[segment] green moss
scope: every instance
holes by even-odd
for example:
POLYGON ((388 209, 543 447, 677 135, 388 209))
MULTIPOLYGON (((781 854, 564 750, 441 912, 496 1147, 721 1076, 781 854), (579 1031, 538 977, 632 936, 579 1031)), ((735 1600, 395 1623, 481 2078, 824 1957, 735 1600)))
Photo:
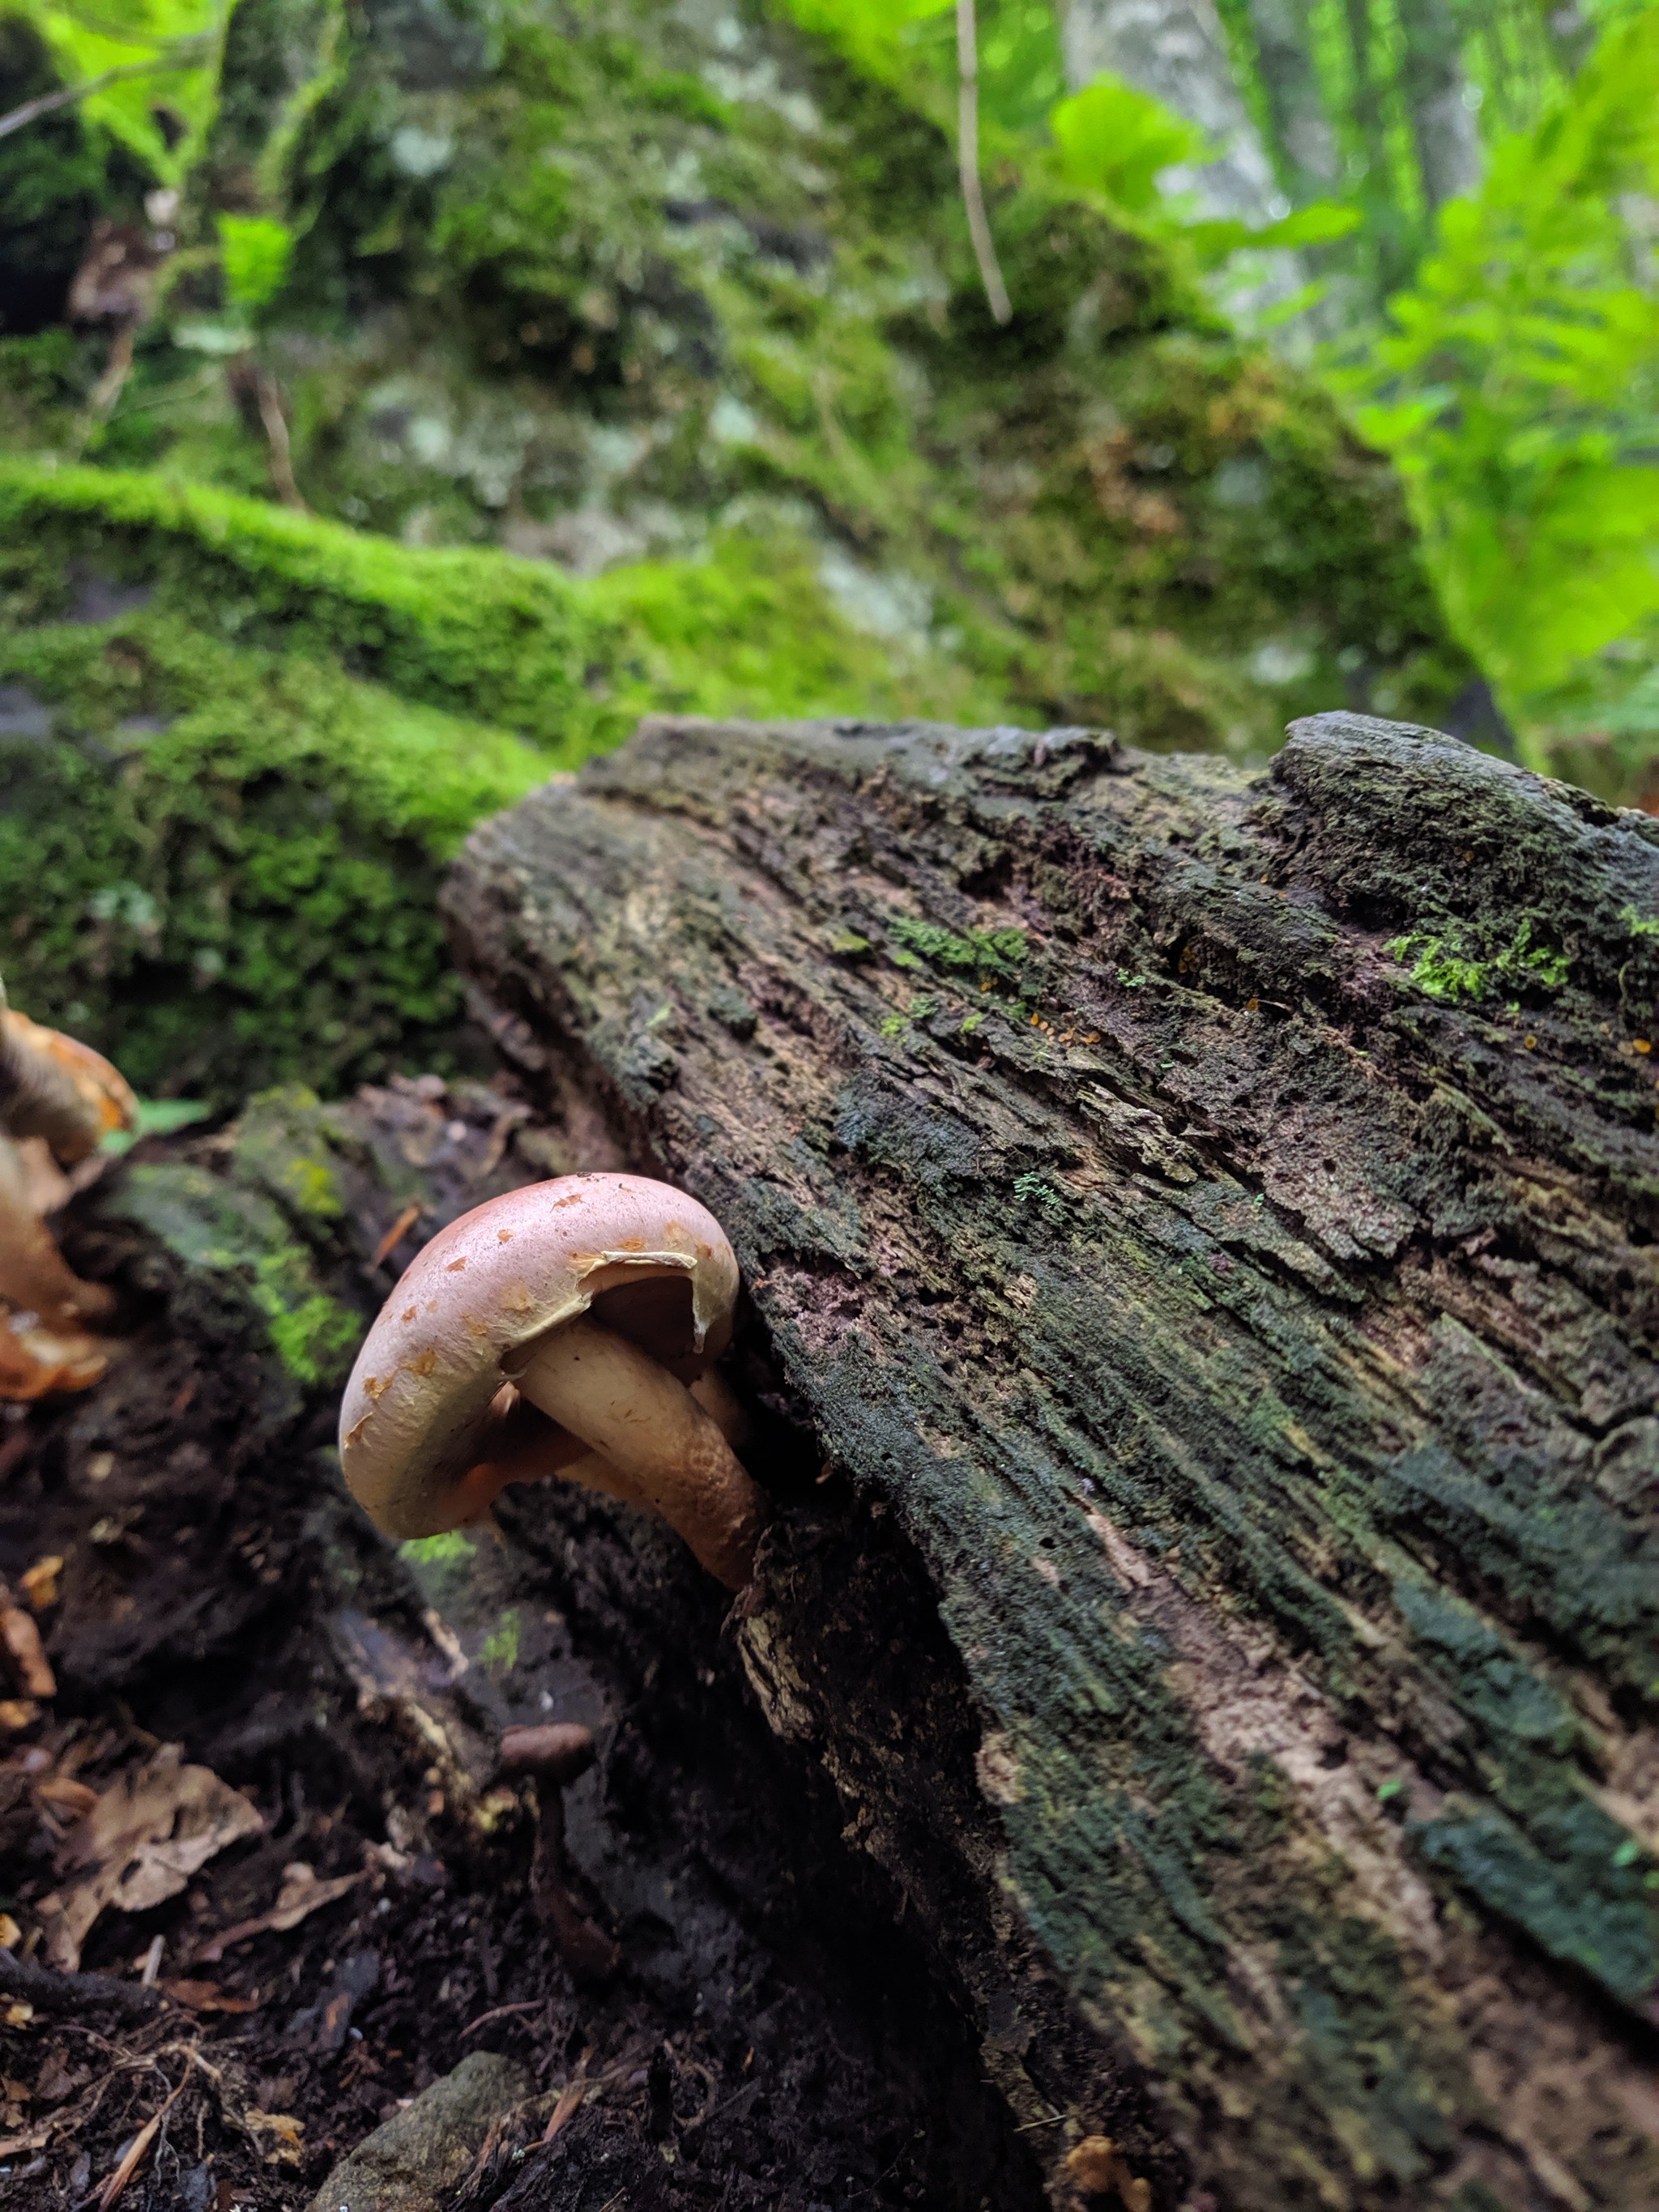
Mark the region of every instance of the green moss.
POLYGON ((1615 1863, 1620 1830, 1585 1801, 1583 1813, 1608 1832, 1595 1854, 1561 1849, 1547 1853, 1493 1807, 1453 1797, 1437 1816, 1411 1832, 1426 1859, 1474 1893, 1489 1909, 1524 1930, 1548 1955, 1580 1968, 1627 2003, 1640 2004, 1659 1984, 1659 1914, 1634 1865, 1615 1863))
POLYGON ((0 737, 7 800, 0 819, 0 915, 10 994, 25 1009, 80 1031, 111 1054, 144 1093, 223 1097, 300 1073, 331 1086, 438 1048, 461 1011, 434 909, 441 869, 473 819, 541 781, 545 763, 520 739, 349 677, 337 661, 228 644, 152 605, 101 624, 64 623, 0 633, 0 682, 17 685, 51 720, 47 736, 0 737))
POLYGON ((1524 916, 1508 943, 1487 950, 1488 938, 1474 925, 1460 924, 1441 933, 1408 933, 1390 941, 1387 948, 1391 957, 1408 966, 1411 981, 1429 997, 1449 1002, 1480 1000, 1492 995, 1553 993, 1565 986, 1573 956, 1560 949, 1533 942, 1533 919, 1524 916))
MULTIPOLYGON (((402 1062, 444 1063, 461 1010, 434 917, 438 870, 472 820, 664 708, 716 714, 923 714, 968 721, 1106 722, 1141 744, 1267 751, 1289 714, 1363 696, 1431 716, 1468 673, 1440 628, 1397 489, 1309 381, 1235 343, 1166 252, 1030 177, 999 182, 997 235, 1019 315, 1006 331, 988 324, 962 216, 949 131, 813 35, 752 13, 730 34, 644 4, 573 5, 555 27, 509 9, 490 33, 442 8, 422 31, 288 0, 244 0, 229 23, 217 135, 179 222, 205 256, 144 331, 129 385, 88 448, 101 466, 72 465, 103 348, 64 331, 0 343, 0 408, 15 458, 0 461, 0 677, 55 710, 51 742, 3 744, 9 806, 0 823, 0 930, 19 1000, 84 1030, 149 1092, 220 1097, 297 1075, 327 1091, 402 1062), (284 393, 305 515, 247 495, 270 484, 264 431, 189 333, 223 306, 211 255, 251 177, 295 242, 281 292, 261 311, 261 348, 284 393), (599 550, 586 576, 499 549, 560 550, 597 517, 599 550), (111 586, 149 596, 111 623, 68 620, 111 586), (426 39, 453 52, 431 90, 426 39)), ((931 945, 895 936, 895 957, 1008 982, 1017 956, 948 933, 931 945)))
POLYGON ((264 1322, 272 1346, 289 1376, 301 1388, 337 1382, 345 1371, 363 1327, 361 1316, 331 1296, 319 1279, 311 1255, 295 1242, 279 1207, 261 1194, 185 1162, 131 1166, 125 1170, 110 1202, 116 1212, 149 1229, 190 1270, 225 1279, 264 1322))
POLYGON ((1063 1223, 1067 1218, 1068 1206, 1064 1197, 1040 1176, 1031 1173, 1024 1173, 1015 1178, 1012 1187, 1014 1195, 1023 1206, 1036 1209, 1051 1225, 1063 1223))
POLYGON ((518 1607, 509 1607, 501 1615, 496 1626, 486 1638, 479 1651, 479 1661, 488 1672, 498 1675, 509 1672, 518 1663, 521 1636, 521 1621, 518 1607))
POLYGON ((548 566, 464 550, 415 550, 334 523, 207 486, 82 467, 43 471, 15 459, 0 459, 0 547, 7 550, 14 621, 41 618, 61 610, 77 568, 149 589, 157 612, 174 611, 198 629, 236 645, 341 659, 392 691, 515 730, 554 750, 570 747, 592 721, 581 671, 603 647, 597 626, 564 578, 548 566))
POLYGON ((296 1382, 307 1387, 337 1383, 343 1379, 363 1331, 361 1316, 325 1293, 312 1288, 308 1258, 299 1248, 289 1246, 264 1255, 255 1267, 253 1299, 269 1323, 271 1342, 284 1368, 296 1382))
POLYGON ((891 934, 902 949, 934 965, 955 971, 965 971, 982 979, 1012 980, 1030 950, 1024 933, 1013 927, 957 933, 912 916, 901 915, 891 924, 891 934))
POLYGON ((464 1531, 457 1529, 422 1539, 406 1540, 398 1547, 400 1556, 417 1565, 464 1568, 470 1564, 476 1548, 475 1540, 464 1531))

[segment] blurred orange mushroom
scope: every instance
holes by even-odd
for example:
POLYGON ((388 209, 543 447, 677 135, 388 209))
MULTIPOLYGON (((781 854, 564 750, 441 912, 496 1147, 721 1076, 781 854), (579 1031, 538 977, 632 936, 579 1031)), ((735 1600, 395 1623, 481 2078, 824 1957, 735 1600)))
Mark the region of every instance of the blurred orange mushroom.
POLYGON ((119 1073, 92 1048, 9 1007, 0 988, 0 1399, 30 1400, 54 1392, 83 1389, 99 1379, 106 1365, 105 1352, 85 1325, 106 1316, 112 1304, 107 1291, 77 1279, 63 1258, 42 1216, 54 1188, 63 1189, 60 1170, 93 1154, 105 1136, 135 1125, 137 1102, 119 1073))

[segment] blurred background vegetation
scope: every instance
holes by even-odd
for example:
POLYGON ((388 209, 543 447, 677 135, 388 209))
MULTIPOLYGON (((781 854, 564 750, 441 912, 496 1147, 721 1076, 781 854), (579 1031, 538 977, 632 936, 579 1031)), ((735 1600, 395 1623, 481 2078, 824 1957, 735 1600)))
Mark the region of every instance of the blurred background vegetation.
POLYGON ((225 1096, 296 1073, 326 1087, 465 1048, 432 905, 441 867, 473 818, 623 733, 645 709, 1108 723, 1133 742, 1266 759, 1291 715, 1340 704, 1431 722, 1626 805, 1659 805, 1659 0, 979 0, 976 162, 963 173, 960 0, 0 0, 0 958, 15 1003, 94 1036, 149 1091, 225 1096), (969 228, 980 191, 995 270, 969 228))

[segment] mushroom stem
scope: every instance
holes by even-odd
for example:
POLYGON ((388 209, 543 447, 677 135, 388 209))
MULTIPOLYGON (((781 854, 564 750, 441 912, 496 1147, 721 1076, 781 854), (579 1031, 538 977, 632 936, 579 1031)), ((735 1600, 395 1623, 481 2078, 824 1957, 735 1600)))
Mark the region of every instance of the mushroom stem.
POLYGON ((516 1379, 524 1396, 597 1452, 686 1540, 701 1563, 729 1588, 740 1589, 749 1578, 763 1516, 762 1494, 734 1455, 720 1427, 686 1388, 647 1352, 590 1320, 575 1321, 536 1345, 516 1379))
POLYGON ((15 1145, 0 1135, 0 1297, 20 1311, 37 1313, 52 1328, 72 1328, 83 1318, 100 1316, 110 1310, 113 1302, 107 1290, 80 1281, 64 1261, 31 1200, 24 1163, 15 1145))
POLYGON ((556 1946, 576 1980, 599 1984, 615 1972, 621 1960, 621 1949, 585 1908, 578 1890, 583 1884, 567 1858, 562 1790, 593 1764, 594 1745, 591 1731, 577 1723, 553 1724, 507 1729, 501 1739, 501 1765, 507 1772, 532 1777, 537 1795, 538 1827, 532 1868, 531 1894, 537 1914, 551 1930, 556 1946))

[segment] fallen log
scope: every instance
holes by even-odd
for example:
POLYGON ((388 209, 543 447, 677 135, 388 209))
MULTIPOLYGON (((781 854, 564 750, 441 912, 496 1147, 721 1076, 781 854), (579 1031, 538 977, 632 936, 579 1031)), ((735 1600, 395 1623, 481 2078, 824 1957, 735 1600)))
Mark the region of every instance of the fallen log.
MULTIPOLYGON (((1099 732, 650 720, 623 752, 552 784, 476 832, 449 881, 447 918, 477 1005, 532 1098, 600 1104, 623 1156, 694 1191, 732 1236, 752 1302, 751 1370, 810 1446, 810 1466, 757 1465, 784 1504, 734 1628, 771 1726, 830 1773, 847 1821, 977 2032, 981 2060, 1060 2189, 1080 2135, 1128 2137, 1160 2207, 1659 2203, 1659 2119, 1650 2071, 1659 2016, 1659 1550, 1651 1520, 1659 1478, 1658 825, 1419 729, 1334 714, 1297 726, 1268 772, 1126 751, 1099 732)), ((515 1493, 502 1518, 533 1543, 553 1494, 515 1493)))

